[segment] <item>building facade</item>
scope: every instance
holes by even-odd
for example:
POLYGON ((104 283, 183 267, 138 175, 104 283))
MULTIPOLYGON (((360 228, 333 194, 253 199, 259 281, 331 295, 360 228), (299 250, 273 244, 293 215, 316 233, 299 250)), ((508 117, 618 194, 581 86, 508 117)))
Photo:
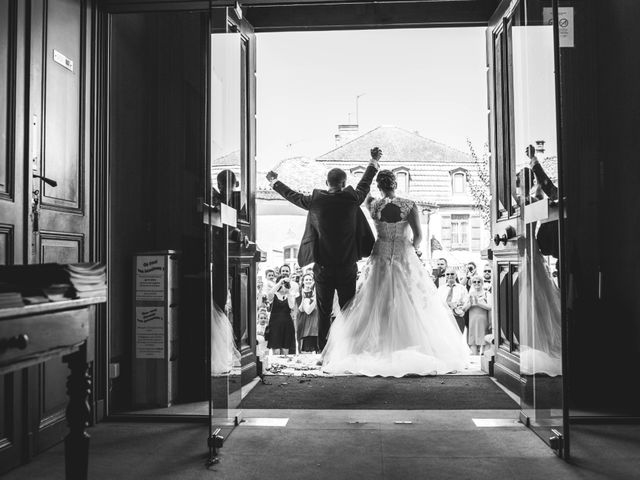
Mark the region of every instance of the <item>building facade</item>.
MULTIPOLYGON (((461 265, 472 260, 478 262, 482 251, 489 244, 489 232, 483 223, 478 204, 471 191, 470 182, 479 181, 478 165, 470 155, 407 130, 393 126, 381 126, 359 135, 356 125, 340 125, 335 148, 314 159, 294 157, 281 160, 273 168, 284 183, 301 192, 310 193, 315 188, 324 188, 328 170, 341 167, 348 175, 347 183, 355 186, 368 165, 370 148, 378 145, 383 151, 381 168, 394 171, 398 182, 397 195, 415 200, 420 211, 424 242, 421 248, 427 261, 443 256, 453 265, 461 265)), ((270 188, 263 174, 258 174, 257 204, 258 222, 257 243, 268 252, 268 265, 295 262, 295 253, 304 229, 306 212, 288 203, 270 188)), ((371 191, 372 196, 379 196, 374 180, 371 191)))

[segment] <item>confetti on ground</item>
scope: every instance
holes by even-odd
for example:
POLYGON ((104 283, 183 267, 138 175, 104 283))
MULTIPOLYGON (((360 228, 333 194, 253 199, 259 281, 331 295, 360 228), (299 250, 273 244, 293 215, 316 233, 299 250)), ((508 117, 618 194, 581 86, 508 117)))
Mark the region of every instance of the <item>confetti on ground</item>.
MULTIPOLYGON (((268 365, 263 369, 264 375, 283 375, 301 377, 326 377, 345 376, 343 375, 328 374, 322 371, 322 366, 317 364, 321 359, 320 354, 306 353, 295 355, 276 355, 270 354, 262 358, 263 365, 268 365)), ((467 369, 449 375, 485 375, 480 366, 480 357, 476 355, 472 355, 467 369)))

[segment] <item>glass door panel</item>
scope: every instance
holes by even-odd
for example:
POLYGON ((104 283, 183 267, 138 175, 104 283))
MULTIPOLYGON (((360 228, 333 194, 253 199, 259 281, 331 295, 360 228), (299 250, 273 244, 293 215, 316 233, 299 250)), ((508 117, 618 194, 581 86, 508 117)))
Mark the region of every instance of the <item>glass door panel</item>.
POLYGON ((518 337, 522 388, 521 397, 521 408, 531 427, 539 436, 561 455, 565 428, 562 352, 562 320, 561 295, 558 272, 560 262, 558 172, 558 158, 554 32, 551 9, 548 2, 522 1, 514 14, 510 27, 513 132, 512 146, 516 196, 519 208, 518 237, 517 311, 519 319, 519 328, 514 337, 518 337))
POLYGON ((204 146, 208 122, 205 111, 208 86, 201 68, 209 42, 203 42, 203 13, 181 12, 115 13, 109 17, 108 124, 109 147, 108 272, 110 284, 109 307, 109 360, 112 370, 109 382, 109 415, 147 416, 184 415, 205 417, 208 413, 207 368, 207 335, 210 304, 206 271, 210 263, 207 254, 208 232, 197 209, 206 190, 202 174, 209 171, 204 146))
POLYGON ((237 280, 239 273, 229 262, 230 249, 234 249, 238 242, 238 216, 243 207, 243 197, 246 211, 246 194, 241 194, 246 185, 241 185, 242 173, 241 151, 242 145, 241 36, 236 33, 226 33, 226 8, 218 12, 213 10, 212 23, 222 25, 214 30, 210 39, 210 167, 207 178, 210 183, 208 205, 210 233, 211 283, 210 360, 210 393, 209 414, 212 433, 219 427, 232 426, 238 421, 241 398, 241 366, 239 348, 240 334, 233 328, 242 312, 242 302, 235 301, 239 296, 236 290, 243 287, 237 280))

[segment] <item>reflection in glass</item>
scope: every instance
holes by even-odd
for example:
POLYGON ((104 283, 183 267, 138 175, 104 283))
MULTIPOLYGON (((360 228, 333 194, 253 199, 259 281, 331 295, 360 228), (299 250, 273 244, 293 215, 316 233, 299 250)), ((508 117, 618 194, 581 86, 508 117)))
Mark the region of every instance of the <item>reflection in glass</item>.
MULTIPOLYGON (((241 399, 241 355, 238 343, 240 339, 237 329, 241 321, 241 305, 236 304, 242 286, 236 284, 239 272, 230 262, 231 250, 235 251, 239 232, 229 217, 225 217, 226 224, 212 227, 211 243, 212 273, 212 287, 210 345, 210 418, 212 427, 225 425, 238 416, 238 412, 231 410, 239 406, 241 399)), ((211 34, 211 82, 210 86, 211 110, 211 201, 214 209, 222 203, 234 208, 239 218, 246 209, 246 194, 243 201, 241 189, 247 187, 242 184, 241 129, 242 107, 241 64, 241 36, 236 33, 211 34)))
MULTIPOLYGON (((522 388, 521 395, 521 408, 530 421, 530 427, 546 441, 557 432, 563 432, 563 415, 561 301, 560 289, 553 275, 559 257, 558 214, 556 105, 553 28, 551 24, 540 25, 514 26, 511 33, 513 58, 513 109, 514 127, 512 140, 515 196, 519 206, 518 229, 518 246, 519 266, 517 307, 519 315, 519 351, 522 388)), ((539 2, 523 2, 523 9, 532 19, 536 12, 543 12, 539 2)))
MULTIPOLYGON (((211 375, 215 377, 231 373, 241 367, 240 360, 240 354, 235 344, 232 324, 228 315, 218 307, 216 303, 212 301, 211 336, 211 375)), ((229 309, 228 313, 232 315, 232 311, 229 309)))
POLYGON ((242 184, 244 178, 241 159, 242 139, 241 125, 242 117, 242 92, 241 39, 240 34, 211 34, 211 51, 212 59, 211 82, 211 155, 212 194, 214 203, 224 203, 237 210, 239 219, 246 216, 246 185, 242 184))
POLYGON ((532 235, 524 246, 523 277, 522 287, 524 295, 520 295, 521 311, 527 319, 526 327, 522 333, 520 358, 522 374, 544 374, 554 377, 562 374, 561 352, 561 317, 560 292, 552 276, 547 259, 541 253, 536 238, 532 235))
POLYGON ((556 377, 561 374, 561 323, 560 292, 552 274, 552 262, 542 253, 558 256, 557 219, 550 218, 557 196, 557 188, 547 171, 555 178, 557 172, 555 117, 556 119, 553 47, 553 31, 551 26, 514 27, 512 33, 513 46, 514 106, 515 129, 514 136, 516 155, 516 195, 520 204, 524 226, 519 248, 521 261, 520 284, 521 346, 520 350, 521 370, 523 374, 544 374, 556 377), (548 215, 535 217, 539 221, 530 221, 527 206, 538 201, 544 201, 553 205, 548 215))

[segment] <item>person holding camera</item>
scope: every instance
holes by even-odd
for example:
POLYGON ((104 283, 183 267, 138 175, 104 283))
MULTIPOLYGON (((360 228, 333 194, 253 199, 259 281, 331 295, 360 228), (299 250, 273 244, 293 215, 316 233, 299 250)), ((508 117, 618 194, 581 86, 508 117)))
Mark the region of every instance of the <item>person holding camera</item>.
POLYGON ((464 286, 466 287, 467 291, 470 291, 471 287, 471 278, 477 275, 477 267, 475 263, 476 262, 471 261, 467 263, 467 268, 464 279, 464 286))
POLYGON ((305 274, 302 278, 302 289, 298 309, 297 320, 298 348, 299 352, 318 352, 318 312, 316 306, 316 300, 313 275, 309 274, 305 274))
POLYGON ((291 349, 295 353, 295 330, 291 314, 292 310, 296 307, 295 298, 295 294, 291 290, 291 284, 288 277, 280 275, 272 289, 268 293, 268 298, 272 303, 269 322, 264 335, 267 342, 267 348, 272 349, 274 354, 279 355, 288 355, 291 349))

